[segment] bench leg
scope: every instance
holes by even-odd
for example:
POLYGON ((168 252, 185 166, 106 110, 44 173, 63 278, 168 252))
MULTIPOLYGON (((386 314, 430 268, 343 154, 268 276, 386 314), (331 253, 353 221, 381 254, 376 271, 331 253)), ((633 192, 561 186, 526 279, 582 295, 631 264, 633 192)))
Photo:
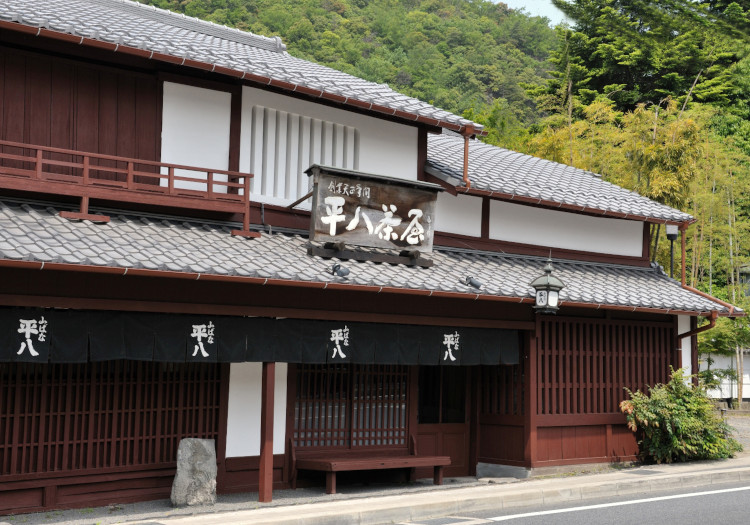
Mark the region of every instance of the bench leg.
POLYGON ((327 471, 326 474, 326 490, 327 494, 336 494, 336 472, 327 471))
POLYGON ((443 483, 443 466, 435 466, 434 469, 434 480, 433 480, 435 485, 442 485, 443 483))
POLYGON ((416 472, 416 468, 412 468, 409 468, 409 473, 408 478, 409 482, 415 482, 417 479, 416 472))

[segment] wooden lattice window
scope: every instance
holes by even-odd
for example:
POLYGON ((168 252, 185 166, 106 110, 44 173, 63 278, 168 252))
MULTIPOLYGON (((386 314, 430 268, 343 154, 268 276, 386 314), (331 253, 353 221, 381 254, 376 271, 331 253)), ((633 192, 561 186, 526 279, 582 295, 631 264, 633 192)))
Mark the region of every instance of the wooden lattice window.
POLYGON ((669 368, 674 358, 674 327, 671 323, 610 321, 584 321, 561 318, 546 318, 541 321, 541 330, 538 337, 537 372, 537 414, 590 414, 618 412, 618 404, 627 397, 624 387, 634 390, 668 380, 669 368))
POLYGON ((322 448, 407 447, 408 368, 404 366, 392 365, 343 365, 298 365, 297 370, 297 390, 294 415, 294 441, 296 447, 322 448))
POLYGON ((523 363, 522 359, 520 364, 514 365, 481 366, 481 413, 489 415, 524 415, 523 363))
POLYGON ((0 363, 0 475, 11 475, 173 463, 176 459, 177 446, 182 437, 217 438, 220 400, 220 365, 212 364, 159 363, 127 361, 112 361, 86 364, 52 364, 48 365, 0 363))

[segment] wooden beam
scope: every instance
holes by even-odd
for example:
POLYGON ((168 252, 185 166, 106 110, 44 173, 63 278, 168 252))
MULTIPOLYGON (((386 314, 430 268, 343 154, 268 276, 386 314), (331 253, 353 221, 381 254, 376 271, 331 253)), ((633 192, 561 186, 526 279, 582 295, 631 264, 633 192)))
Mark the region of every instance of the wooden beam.
POLYGON ((526 392, 524 407, 524 434, 525 438, 524 457, 524 461, 527 466, 532 466, 537 459, 537 422, 538 376, 537 362, 538 354, 538 341, 541 335, 541 324, 539 316, 537 316, 536 330, 532 333, 525 334, 523 338, 523 344, 527 353, 524 363, 524 380, 526 392))
POLYGON ((275 363, 271 362, 264 362, 262 366, 261 425, 261 439, 259 485, 259 502, 270 502, 272 499, 273 477, 273 428, 274 406, 275 371, 275 363))

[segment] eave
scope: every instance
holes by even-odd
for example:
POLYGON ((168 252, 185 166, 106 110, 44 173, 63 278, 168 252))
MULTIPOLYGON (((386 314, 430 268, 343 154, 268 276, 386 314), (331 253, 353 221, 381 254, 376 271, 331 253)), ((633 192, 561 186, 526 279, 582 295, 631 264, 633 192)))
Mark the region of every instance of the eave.
MULTIPOLYGON (((487 302, 489 304, 498 302, 530 305, 534 304, 534 297, 516 297, 474 293, 462 293, 436 290, 410 289, 386 286, 373 286, 333 282, 323 282, 227 275, 109 266, 84 265, 64 263, 0 259, 0 268, 12 268, 35 271, 45 271, 79 272, 87 274, 100 274, 169 279, 233 283, 267 286, 292 287, 310 289, 346 291, 379 294, 407 295, 487 302)), ((709 317, 715 315, 726 317, 737 317, 744 316, 745 312, 735 312, 732 306, 702 293, 700 294, 724 306, 732 307, 729 312, 684 310, 570 301, 561 301, 561 307, 668 315, 683 315, 709 317)))
POLYGON ((15 22, 0 21, 0 29, 84 46, 107 51, 116 52, 147 59, 218 74, 264 86, 269 86, 292 93, 298 93, 312 99, 317 99, 355 108, 360 111, 370 112, 385 115, 398 120, 451 130, 461 134, 487 135, 486 130, 476 130, 473 126, 457 124, 383 106, 330 92, 314 89, 298 84, 282 81, 265 76, 200 61, 112 43, 41 28, 23 25, 15 22))

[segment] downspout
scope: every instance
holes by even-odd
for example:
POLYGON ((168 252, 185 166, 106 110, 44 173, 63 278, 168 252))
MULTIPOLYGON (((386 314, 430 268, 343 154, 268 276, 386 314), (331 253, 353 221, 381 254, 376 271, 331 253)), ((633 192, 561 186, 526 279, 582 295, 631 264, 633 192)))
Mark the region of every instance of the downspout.
POLYGON ((463 176, 463 181, 465 186, 467 190, 471 188, 471 183, 468 177, 469 148, 469 140, 470 136, 474 134, 474 128, 470 126, 466 126, 464 133, 464 153, 463 176))
POLYGON ((711 311, 708 318, 709 320, 709 324, 694 329, 684 333, 677 336, 678 340, 681 340, 687 337, 691 337, 715 327, 718 316, 718 311, 711 311))
MULTIPOLYGON (((718 316, 718 311, 715 310, 710 312, 708 319, 710 324, 699 327, 679 335, 678 333, 677 340, 679 344, 678 350, 682 345, 682 341, 686 338, 695 336, 700 333, 711 329, 715 327, 718 316)), ((693 340, 691 343, 691 366, 692 384, 697 387, 699 383, 698 374, 699 370, 699 366, 697 344, 697 340, 693 340)))

